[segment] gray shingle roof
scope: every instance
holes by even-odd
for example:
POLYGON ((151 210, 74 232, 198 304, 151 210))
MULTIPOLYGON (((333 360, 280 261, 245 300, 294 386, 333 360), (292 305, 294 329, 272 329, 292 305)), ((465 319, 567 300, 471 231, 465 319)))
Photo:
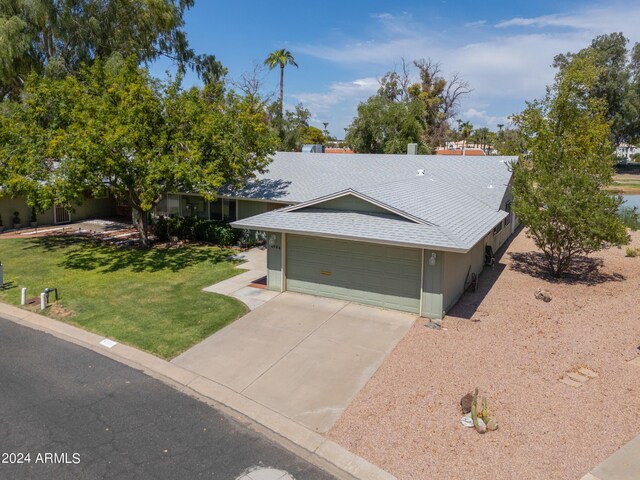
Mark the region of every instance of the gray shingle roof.
POLYGON ((293 232, 377 242, 465 251, 469 249, 508 214, 499 209, 511 176, 508 163, 516 157, 420 156, 414 155, 357 155, 277 153, 267 173, 233 195, 248 198, 283 201, 301 204, 285 209, 281 209, 234 222, 232 226, 257 230, 293 232), (398 212, 404 212, 415 221, 389 214, 321 209, 313 205, 305 206, 317 198, 350 192, 358 193, 398 212), (417 170, 423 170, 425 175, 417 176, 417 170))
POLYGON ((274 155, 266 173, 258 175, 257 180, 249 182, 246 187, 235 191, 228 190, 220 193, 242 197, 296 203, 303 202, 339 191, 351 188, 357 190, 362 187, 400 180, 405 181, 415 177, 418 169, 425 170, 425 176, 432 176, 446 182, 451 187, 465 192, 498 209, 506 186, 511 176, 506 162, 513 161, 517 157, 485 156, 392 155, 378 154, 320 154, 289 152, 285 153, 279 152, 274 155), (488 185, 494 185, 495 189, 489 189, 488 185))

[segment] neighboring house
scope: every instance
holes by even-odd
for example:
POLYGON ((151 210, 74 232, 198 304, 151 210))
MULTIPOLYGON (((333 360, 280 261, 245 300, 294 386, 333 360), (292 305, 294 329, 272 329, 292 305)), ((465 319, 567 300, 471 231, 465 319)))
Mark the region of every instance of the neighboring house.
POLYGON ((447 149, 441 148, 436 151, 436 155, 446 155, 455 156, 459 155, 470 156, 485 156, 485 151, 480 148, 470 147, 466 147, 463 149, 447 149))
POLYGON ((622 143, 616 147, 616 156, 621 160, 627 163, 633 161, 633 155, 640 154, 640 147, 624 143, 622 143))
MULTIPOLYGON (((38 225, 54 225, 67 223, 78 220, 100 217, 111 217, 117 215, 117 202, 109 192, 105 190, 105 195, 96 197, 88 195, 82 203, 70 206, 61 205, 57 205, 43 212, 36 212, 38 225)), ((32 209, 27 205, 25 197, 19 196, 14 198, 7 196, 0 196, 0 213, 5 229, 12 228, 12 220, 15 212, 18 212, 22 227, 28 227, 30 223, 32 209)))
MULTIPOLYGON (((265 173, 238 192, 222 192, 215 209, 222 217, 235 206, 237 219, 232 227, 267 232, 268 289, 279 291, 292 291, 347 300, 405 311, 439 319, 457 302, 474 274, 478 275, 484 267, 486 246, 496 251, 515 230, 517 220, 511 212, 510 170, 509 163, 517 157, 488 157, 356 154, 352 155, 323 155, 299 153, 277 153, 265 173)), ((205 206, 196 206, 203 213, 205 206)))

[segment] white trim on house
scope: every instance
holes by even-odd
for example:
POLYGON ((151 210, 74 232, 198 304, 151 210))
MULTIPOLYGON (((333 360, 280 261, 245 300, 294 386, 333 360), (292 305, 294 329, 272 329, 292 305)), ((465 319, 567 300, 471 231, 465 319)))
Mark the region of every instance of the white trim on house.
POLYGON ((424 262, 425 250, 423 247, 421 250, 421 266, 420 285, 419 312, 419 316, 422 317, 423 307, 424 280, 424 262))
POLYGON ((275 229, 260 227, 259 231, 272 232, 286 234, 286 233, 311 237, 328 238, 366 243, 386 245, 407 248, 412 248, 421 249, 428 248, 433 250, 437 250, 445 252, 460 253, 467 253, 470 249, 448 247, 444 246, 430 245, 426 247, 425 244, 419 244, 408 242, 393 242, 384 240, 363 238, 347 235, 343 235, 322 233, 310 232, 306 230, 282 229, 275 229))
POLYGON ((286 281, 286 239, 287 241, 286 233, 283 232, 281 235, 281 292, 285 292, 287 288, 286 281))

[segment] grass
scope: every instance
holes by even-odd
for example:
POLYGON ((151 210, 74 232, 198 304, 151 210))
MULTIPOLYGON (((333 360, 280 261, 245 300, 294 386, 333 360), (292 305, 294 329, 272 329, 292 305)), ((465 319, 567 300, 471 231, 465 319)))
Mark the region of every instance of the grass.
MULTIPOLYGON (((172 358, 244 314, 246 310, 244 304, 232 298, 202 291, 204 287, 241 273, 227 257, 231 251, 215 247, 193 246, 143 251, 135 249, 116 247, 83 237, 46 237, 34 239, 8 239, 0 241, 0 258, 4 266, 4 281, 10 285, 0 293, 0 301, 19 305, 21 287, 27 287, 28 297, 37 297, 45 287, 58 287, 61 300, 45 311, 47 315, 144 350, 166 359, 172 358)), ((39 304, 29 307, 39 310, 39 304)))

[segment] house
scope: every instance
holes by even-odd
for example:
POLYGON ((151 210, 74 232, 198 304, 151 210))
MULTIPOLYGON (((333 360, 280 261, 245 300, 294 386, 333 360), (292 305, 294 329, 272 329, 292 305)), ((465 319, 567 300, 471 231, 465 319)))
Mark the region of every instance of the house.
POLYGON ((298 292, 341 299, 410 312, 437 319, 442 318, 464 292, 474 274, 479 275, 484 266, 486 249, 497 250, 515 230, 517 220, 511 211, 510 164, 517 157, 487 157, 402 155, 336 154, 327 156, 301 153, 276 153, 266 172, 240 190, 222 192, 215 210, 229 211, 235 205, 237 219, 230 224, 237 228, 267 232, 267 285, 270 290, 298 292))
POLYGON ((455 156, 459 155, 472 156, 484 156, 486 155, 484 150, 480 148, 471 147, 467 147, 463 149, 449 149, 441 148, 436 150, 436 155, 446 155, 455 156))
MULTIPOLYGON (((84 201, 80 204, 75 204, 71 206, 63 205, 57 205, 43 212, 36 212, 38 225, 52 225, 63 224, 78 220, 99 217, 111 217, 121 214, 131 215, 131 209, 127 206, 123 211, 121 204, 105 189, 104 194, 95 196, 86 193, 84 201)), ((14 213, 18 212, 22 227, 29 226, 32 210, 28 205, 25 197, 21 196, 14 197, 6 196, 0 196, 0 215, 5 229, 12 228, 14 213)))
POLYGON ((620 161, 627 163, 634 161, 634 156, 640 154, 640 147, 624 143, 622 143, 616 146, 616 155, 620 161))

